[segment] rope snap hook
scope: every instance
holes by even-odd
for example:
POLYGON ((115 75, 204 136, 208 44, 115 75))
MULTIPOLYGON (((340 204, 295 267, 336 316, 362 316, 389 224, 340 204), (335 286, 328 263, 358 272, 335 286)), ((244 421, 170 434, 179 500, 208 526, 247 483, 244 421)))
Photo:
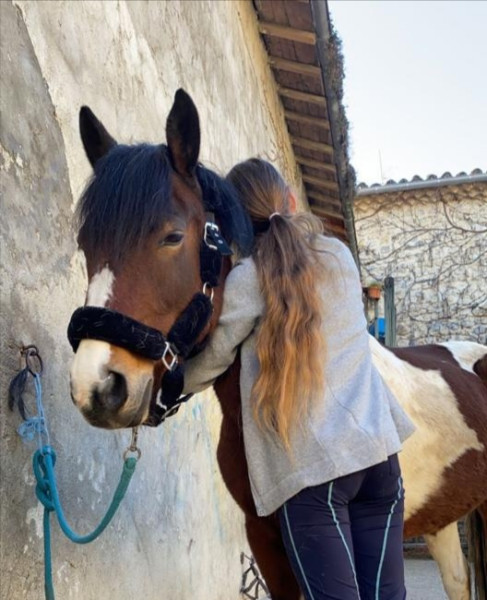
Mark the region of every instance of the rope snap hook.
POLYGON ((141 456, 141 449, 137 446, 138 434, 138 427, 133 427, 131 434, 131 442, 124 452, 123 457, 124 461, 127 459, 129 454, 132 453, 136 455, 134 458, 137 460, 139 460, 141 456))

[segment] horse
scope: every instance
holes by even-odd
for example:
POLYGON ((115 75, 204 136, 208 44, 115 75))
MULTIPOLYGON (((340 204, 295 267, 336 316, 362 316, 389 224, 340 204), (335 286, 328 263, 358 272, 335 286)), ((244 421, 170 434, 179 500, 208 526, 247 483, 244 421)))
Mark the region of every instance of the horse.
MULTIPOLYGON (((80 201, 78 243, 86 258, 88 281, 86 305, 74 312, 68 331, 75 353, 70 375, 72 400, 91 425, 108 429, 159 424, 178 408, 184 358, 201 350, 219 319, 224 281, 230 267, 229 244, 237 255, 249 254, 252 243, 252 226, 226 180, 198 164, 200 137, 198 111, 188 94, 178 89, 166 122, 166 145, 118 145, 90 110, 85 107, 80 110, 80 135, 94 174, 80 201)), ((485 600, 487 576, 486 555, 487 520, 487 347, 466 341, 415 347, 387 349, 370 337, 375 366, 418 428, 405 443, 400 458, 406 495, 405 537, 422 535, 439 566, 449 600, 470 600, 468 566, 461 550, 456 521, 469 514, 478 599, 485 600)), ((236 503, 244 512, 248 542, 274 600, 299 600, 300 590, 286 556, 276 516, 258 517, 252 500, 240 422, 239 357, 214 386, 223 413, 217 457, 223 480, 236 503)))

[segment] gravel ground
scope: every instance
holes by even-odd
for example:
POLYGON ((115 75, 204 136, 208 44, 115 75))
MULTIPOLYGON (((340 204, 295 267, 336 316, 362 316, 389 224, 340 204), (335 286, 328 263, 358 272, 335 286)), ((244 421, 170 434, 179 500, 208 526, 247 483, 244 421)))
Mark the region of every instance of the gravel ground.
POLYGON ((407 600, 448 600, 443 588, 439 571, 435 561, 428 559, 407 559, 405 562, 405 571, 407 595, 407 600))

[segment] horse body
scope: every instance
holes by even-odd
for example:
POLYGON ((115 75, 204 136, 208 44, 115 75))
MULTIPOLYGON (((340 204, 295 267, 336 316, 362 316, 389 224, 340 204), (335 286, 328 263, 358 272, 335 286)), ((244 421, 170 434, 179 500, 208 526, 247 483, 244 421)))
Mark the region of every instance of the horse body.
MULTIPOLYGON (((195 294, 206 290, 213 303, 213 315, 195 342, 199 343, 216 325, 222 298, 222 285, 211 290, 202 278, 200 246, 206 238, 209 215, 203 188, 216 195, 220 184, 206 172, 196 173, 199 144, 199 124, 196 109, 185 92, 178 92, 166 124, 167 146, 119 146, 88 109, 81 110, 80 127, 86 153, 96 173, 82 201, 82 225, 78 239, 86 257, 89 282, 87 303, 132 319, 163 333, 171 330, 195 294)), ((487 525, 487 348, 478 344, 460 343, 388 350, 370 338, 375 365, 417 427, 400 454, 406 497, 405 536, 423 535, 439 565, 450 600, 469 600, 468 573, 459 543, 456 521, 478 507, 478 546, 485 544, 487 525)), ((109 339, 83 339, 77 349, 71 372, 72 399, 90 423, 104 428, 131 427, 147 422, 161 393, 162 377, 173 367, 166 362, 142 356, 136 348, 125 347, 116 330, 109 339)), ((297 600, 301 595, 284 550, 276 517, 257 518, 250 488, 242 434, 239 389, 239 364, 238 360, 214 385, 222 408, 222 423, 217 455, 222 475, 231 495, 246 515, 247 538, 274 600, 297 600)), ((219 218, 234 221, 228 230, 242 250, 248 225, 237 204, 223 206, 219 218)), ((486 577, 485 555, 478 562, 477 573, 486 577)), ((224 261, 219 280, 223 283, 228 261, 224 261)))
MULTIPOLYGON (((424 535, 427 544, 440 569, 445 588, 451 600, 470 600, 468 566, 462 552, 457 525, 457 521, 478 507, 483 512, 484 536, 487 531, 487 405, 487 384, 476 373, 487 359, 487 347, 473 342, 458 342, 418 347, 386 349, 371 336, 370 341, 374 363, 384 379, 416 425, 416 431, 404 444, 400 457, 405 491, 405 537, 424 535)), ((240 400, 238 390, 238 362, 214 386, 222 407, 223 418, 218 453, 220 469, 230 492, 246 515, 247 534, 254 554, 276 600, 299 600, 299 591, 292 585, 293 579, 279 533, 278 523, 271 518, 261 519, 256 516, 248 481, 240 422, 240 400)))
POLYGON ((407 496, 405 506, 405 536, 409 537, 436 532, 464 515, 487 498, 487 390, 473 370, 473 365, 487 354, 487 348, 479 344, 463 342, 463 350, 471 352, 472 358, 468 371, 460 365, 446 345, 434 345, 388 350, 371 337, 371 345, 375 364, 384 379, 416 426, 416 432, 404 443, 400 458, 407 496), (434 512, 428 507, 432 499, 436 508, 434 512))
POLYGON ((485 540, 487 533, 487 378, 483 379, 487 353, 487 347, 471 342, 451 342, 443 344, 387 350, 371 337, 374 361, 379 371, 417 427, 416 431, 404 444, 400 457, 405 489, 405 537, 423 535, 432 555, 438 563, 445 588, 451 600, 470 600, 469 568, 462 550, 456 521, 471 513, 470 519, 474 519, 473 511, 477 511, 476 527, 483 529, 484 546, 477 549, 481 556, 475 569, 477 597, 485 600, 487 570, 485 540))

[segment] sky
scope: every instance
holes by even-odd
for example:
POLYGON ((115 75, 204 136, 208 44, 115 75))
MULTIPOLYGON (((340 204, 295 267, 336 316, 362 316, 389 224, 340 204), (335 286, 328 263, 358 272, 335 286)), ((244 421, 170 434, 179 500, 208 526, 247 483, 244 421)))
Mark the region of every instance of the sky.
POLYGON ((432 0, 329 0, 329 10, 336 29, 342 41, 345 64, 345 94, 344 103, 350 124, 350 159, 357 172, 357 182, 384 183, 388 180, 412 179, 415 174, 424 178, 430 174, 440 176, 447 171, 455 175, 461 172, 470 173, 475 167, 487 172, 487 0, 432 0))

